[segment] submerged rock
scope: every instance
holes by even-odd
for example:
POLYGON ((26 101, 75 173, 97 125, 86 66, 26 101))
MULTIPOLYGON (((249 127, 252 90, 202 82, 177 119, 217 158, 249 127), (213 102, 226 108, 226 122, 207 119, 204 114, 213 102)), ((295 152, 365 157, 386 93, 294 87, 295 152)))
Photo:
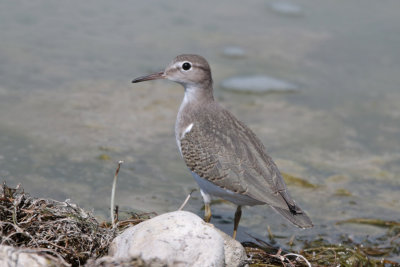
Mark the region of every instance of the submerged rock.
POLYGON ((172 266, 242 266, 247 257, 244 249, 239 242, 220 232, 211 225, 206 223, 199 217, 192 213, 184 211, 177 211, 158 216, 131 227, 115 238, 111 245, 109 255, 115 259, 123 259, 140 257, 145 261, 152 261, 156 260, 172 266))
POLYGON ((263 75, 253 75, 249 76, 237 76, 229 78, 221 82, 221 87, 227 90, 239 92, 261 93, 274 92, 294 92, 298 91, 298 87, 294 84, 281 80, 267 76, 263 75))
POLYGON ((270 4, 270 8, 275 12, 282 15, 295 16, 299 16, 303 14, 303 11, 301 7, 300 6, 290 2, 281 1, 277 1, 270 4))
POLYGON ((240 47, 236 46, 228 46, 223 49, 223 54, 225 57, 232 58, 240 58, 245 56, 246 54, 245 50, 240 47))

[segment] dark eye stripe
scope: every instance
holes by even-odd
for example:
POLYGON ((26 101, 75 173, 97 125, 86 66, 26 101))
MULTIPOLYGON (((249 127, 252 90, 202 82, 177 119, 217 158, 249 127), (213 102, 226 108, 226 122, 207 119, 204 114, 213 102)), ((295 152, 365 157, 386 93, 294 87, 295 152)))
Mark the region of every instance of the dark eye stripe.
POLYGON ((205 71, 208 71, 208 68, 204 67, 200 65, 196 65, 196 67, 205 71))

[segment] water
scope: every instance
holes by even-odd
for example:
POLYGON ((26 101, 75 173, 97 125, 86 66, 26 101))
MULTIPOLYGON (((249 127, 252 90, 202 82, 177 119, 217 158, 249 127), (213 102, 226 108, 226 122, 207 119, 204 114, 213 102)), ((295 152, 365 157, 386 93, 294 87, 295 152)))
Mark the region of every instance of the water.
MULTIPOLYGON (((164 80, 131 85, 132 79, 164 68, 176 55, 187 52, 200 54, 207 58, 212 66, 216 98, 256 132, 282 171, 303 178, 319 187, 312 189, 289 185, 290 192, 299 205, 308 212, 315 225, 312 230, 297 230, 266 207, 244 208, 239 239, 249 239, 245 232, 266 238, 268 224, 274 233, 286 237, 279 241, 283 246, 293 233, 305 239, 321 235, 335 243, 344 233, 357 240, 381 235, 385 230, 373 226, 335 225, 338 220, 359 217, 399 221, 400 197, 400 54, 398 49, 400 45, 400 2, 393 0, 383 2, 363 1, 362 9, 357 1, 296 1, 302 16, 283 15, 271 9, 275 1, 253 1, 244 5, 239 1, 203 1, 199 3, 176 1, 117 2, 97 1, 75 2, 27 1, 5 1, 0 4, 0 159, 0 176, 11 185, 22 183, 25 190, 35 196, 63 200, 68 198, 104 218, 108 215, 110 188, 117 160, 124 160, 118 183, 116 202, 123 208, 161 213, 177 209, 191 189, 197 187, 183 163, 176 147, 173 130, 175 117, 184 92, 180 86, 164 80), (298 85, 300 93, 291 94, 242 94, 221 90, 219 85, 222 80, 237 75, 266 75, 298 85), (231 46, 241 47, 247 53, 237 58, 224 57, 223 50, 231 46), (340 195, 344 188, 350 195, 340 195)), ((220 204, 212 207, 217 225, 230 233, 235 206, 220 204)), ((197 191, 186 208, 201 215, 202 198, 197 191)))

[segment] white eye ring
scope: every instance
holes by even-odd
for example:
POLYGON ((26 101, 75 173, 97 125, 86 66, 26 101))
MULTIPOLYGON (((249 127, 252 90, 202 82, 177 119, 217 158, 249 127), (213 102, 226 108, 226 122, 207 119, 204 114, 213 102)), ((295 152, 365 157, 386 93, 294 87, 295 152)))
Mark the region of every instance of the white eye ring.
POLYGON ((192 67, 191 63, 189 62, 184 62, 182 65, 182 69, 185 71, 189 71, 192 67))

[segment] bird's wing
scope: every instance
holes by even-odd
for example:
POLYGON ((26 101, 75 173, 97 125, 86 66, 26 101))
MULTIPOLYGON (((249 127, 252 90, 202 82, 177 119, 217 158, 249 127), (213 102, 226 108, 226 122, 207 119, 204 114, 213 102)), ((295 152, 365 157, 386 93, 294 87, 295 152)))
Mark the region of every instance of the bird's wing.
MULTIPOLYGON (((180 141, 182 155, 189 169, 201 177, 209 181, 222 188, 230 190, 234 192, 246 195, 252 198, 270 205, 287 218, 296 224, 295 219, 289 218, 293 214, 303 214, 302 210, 296 205, 288 193, 282 177, 278 169, 272 159, 267 155, 264 147, 261 142, 250 129, 238 120, 226 110, 222 109, 220 112, 211 114, 203 112, 197 114, 201 114, 202 118, 194 123, 190 131, 185 134, 180 141)), ((307 221, 301 227, 307 227, 308 221, 307 221)))

